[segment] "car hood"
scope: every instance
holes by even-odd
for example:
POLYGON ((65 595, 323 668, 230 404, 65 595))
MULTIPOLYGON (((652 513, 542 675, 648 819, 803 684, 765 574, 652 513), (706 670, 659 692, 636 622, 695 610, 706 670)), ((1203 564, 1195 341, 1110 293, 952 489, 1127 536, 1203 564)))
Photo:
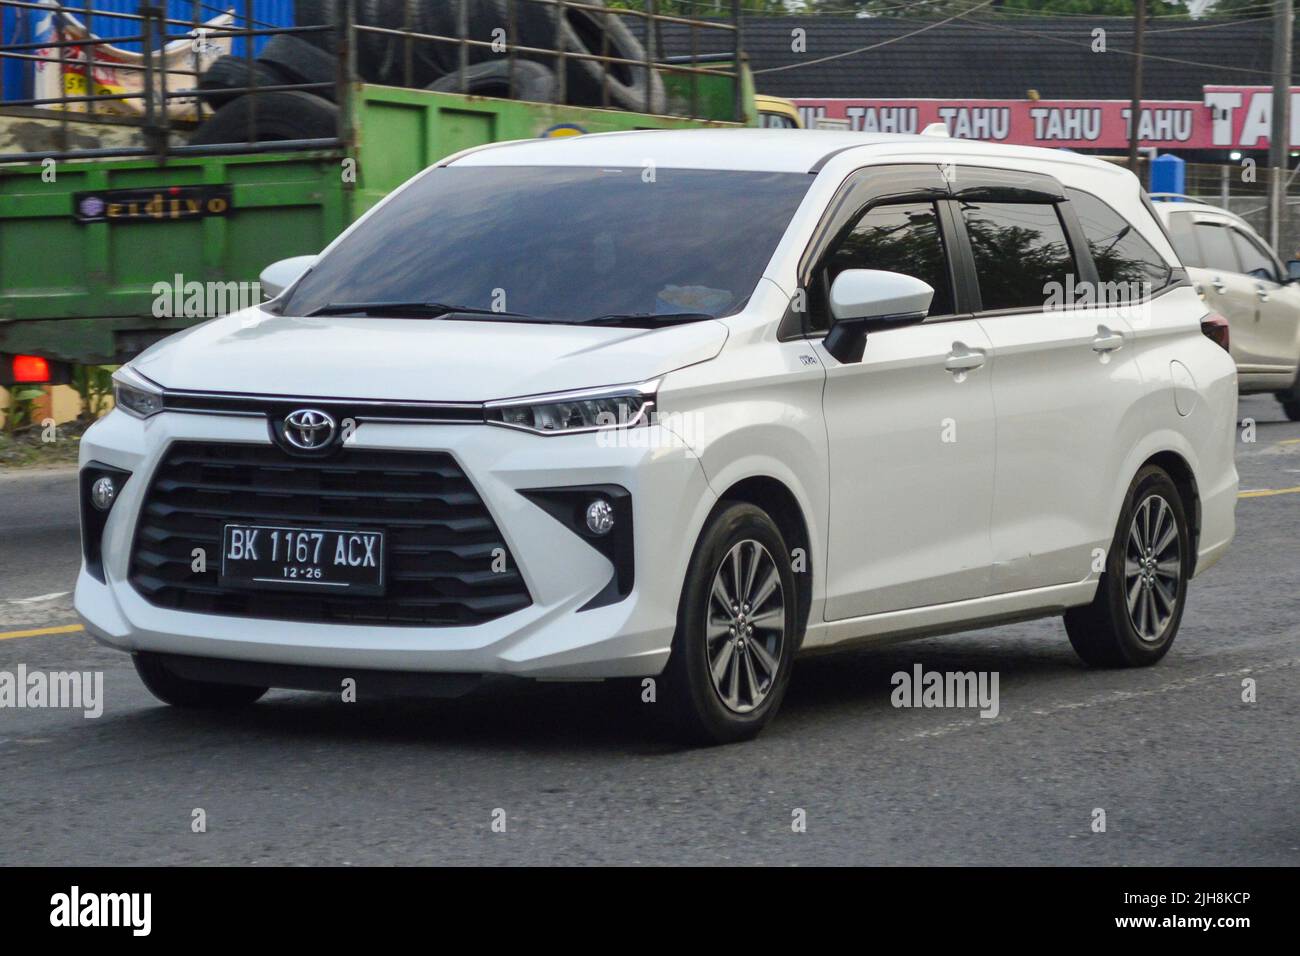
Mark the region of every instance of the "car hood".
POLYGON ((132 362, 132 367, 164 388, 304 397, 416 401, 475 402, 572 389, 640 382, 717 356, 729 333, 724 323, 709 320, 652 330, 568 325, 465 320, 274 316, 256 307, 196 326, 156 344, 132 362))

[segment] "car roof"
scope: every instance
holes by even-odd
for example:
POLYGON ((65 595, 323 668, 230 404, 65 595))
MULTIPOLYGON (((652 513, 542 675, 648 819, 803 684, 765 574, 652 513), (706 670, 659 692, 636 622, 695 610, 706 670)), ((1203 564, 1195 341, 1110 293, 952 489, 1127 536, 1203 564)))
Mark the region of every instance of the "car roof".
POLYGON ((1153 204, 1158 212, 1166 215, 1179 212, 1212 213, 1236 219, 1240 219, 1237 215, 1216 205, 1189 199, 1181 199, 1173 201, 1153 196, 1153 204))
POLYGON ((998 144, 939 136, 851 132, 847 131, 740 128, 704 128, 683 130, 643 130, 512 141, 472 149, 444 160, 442 165, 473 166, 643 166, 648 163, 667 168, 807 173, 818 169, 829 157, 852 151, 855 159, 869 164, 875 155, 895 161, 910 146, 919 154, 941 154, 956 161, 981 160, 1014 167, 1017 160, 1052 162, 1115 169, 1111 163, 1068 151, 998 144))

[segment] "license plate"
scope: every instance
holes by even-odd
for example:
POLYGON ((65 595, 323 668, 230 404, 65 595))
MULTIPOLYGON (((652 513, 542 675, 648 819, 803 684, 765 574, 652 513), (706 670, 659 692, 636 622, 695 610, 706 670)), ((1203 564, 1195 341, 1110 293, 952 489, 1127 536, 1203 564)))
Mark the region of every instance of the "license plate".
POLYGON ((381 531, 349 530, 268 526, 224 525, 220 585, 237 587, 311 590, 369 595, 383 594, 384 589, 384 537, 381 531))

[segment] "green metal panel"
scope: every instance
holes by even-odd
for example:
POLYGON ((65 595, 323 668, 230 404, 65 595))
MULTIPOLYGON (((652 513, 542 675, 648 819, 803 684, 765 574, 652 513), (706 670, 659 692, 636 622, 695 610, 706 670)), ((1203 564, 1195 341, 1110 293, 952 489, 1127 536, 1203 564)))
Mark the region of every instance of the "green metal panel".
MULTIPOLYGON (((354 89, 353 102, 359 166, 358 214, 413 175, 460 149, 496 142, 545 136, 647 129, 667 129, 737 125, 721 121, 527 102, 362 84, 354 89)), ((726 79, 726 114, 730 115, 731 79, 726 79)))
POLYGON ((340 155, 326 151, 241 156, 114 160, 61 163, 54 182, 45 182, 39 163, 0 168, 0 349, 106 361, 115 357, 111 333, 105 338, 94 325, 68 322, 73 319, 122 320, 106 323, 104 330, 161 331, 194 323, 161 321, 153 317, 154 284, 181 275, 185 280, 254 282, 264 266, 279 258, 318 251, 350 222, 351 214, 341 184, 340 155), (73 216, 73 194, 82 191, 202 184, 223 182, 232 185, 232 211, 228 216, 169 222, 79 223, 73 216))

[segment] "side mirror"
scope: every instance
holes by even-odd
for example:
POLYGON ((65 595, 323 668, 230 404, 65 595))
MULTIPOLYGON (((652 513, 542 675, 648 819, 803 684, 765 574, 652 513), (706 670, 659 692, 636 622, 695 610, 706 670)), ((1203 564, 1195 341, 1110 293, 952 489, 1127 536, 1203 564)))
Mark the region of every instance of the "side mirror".
POLYGON ((923 281, 912 276, 881 270, 849 269, 840 273, 833 282, 830 291, 830 309, 834 322, 824 341, 824 346, 841 364, 861 361, 868 332, 918 323, 927 316, 935 290, 923 281))
POLYGON ((304 255, 285 259, 274 262, 264 268, 259 277, 261 290, 266 299, 273 299, 279 295, 316 263, 318 255, 304 255))
POLYGON ((1292 259, 1287 262, 1287 281, 1293 281, 1300 280, 1300 259, 1292 259))

